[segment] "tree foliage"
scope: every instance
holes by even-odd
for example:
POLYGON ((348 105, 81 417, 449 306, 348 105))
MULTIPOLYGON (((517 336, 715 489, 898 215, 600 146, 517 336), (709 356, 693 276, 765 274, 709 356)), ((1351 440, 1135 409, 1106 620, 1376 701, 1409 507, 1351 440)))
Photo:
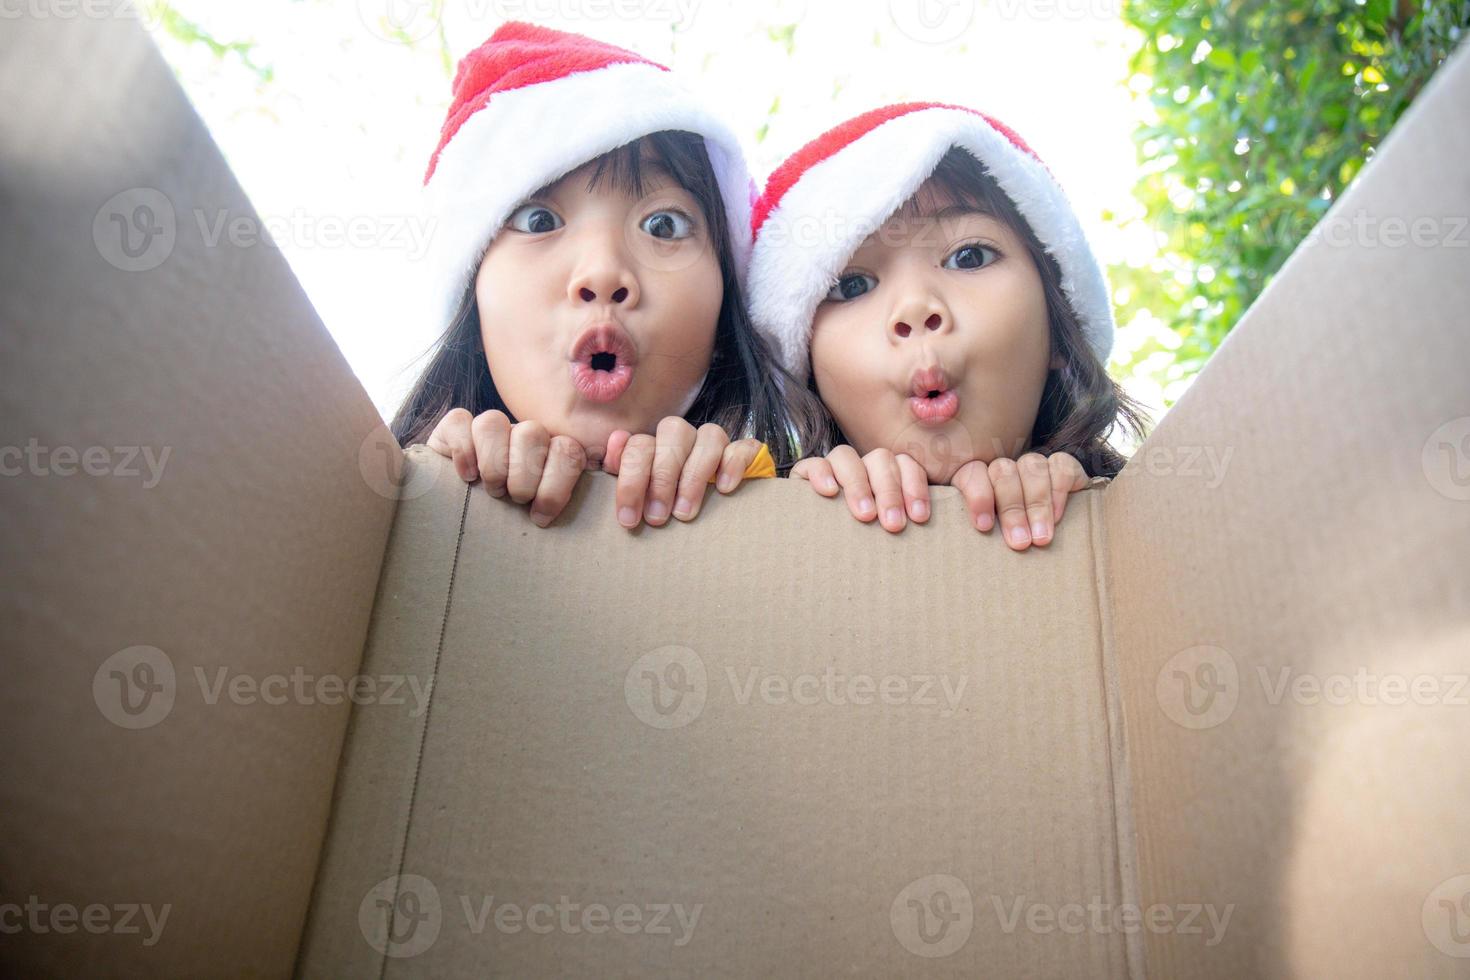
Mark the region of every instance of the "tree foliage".
POLYGON ((1129 0, 1124 17, 1144 38, 1130 61, 1133 78, 1152 79, 1146 91, 1158 119, 1136 131, 1141 171, 1134 193, 1161 245, 1157 257, 1144 266, 1117 265, 1110 271, 1123 324, 1144 310, 1161 320, 1169 332, 1142 345, 1123 368, 1152 367, 1167 395, 1170 383, 1192 377, 1294 249, 1349 184, 1470 23, 1470 2, 1425 0, 1317 0, 1290 4, 1245 0, 1129 0), (1172 346, 1172 356, 1155 355, 1172 346))

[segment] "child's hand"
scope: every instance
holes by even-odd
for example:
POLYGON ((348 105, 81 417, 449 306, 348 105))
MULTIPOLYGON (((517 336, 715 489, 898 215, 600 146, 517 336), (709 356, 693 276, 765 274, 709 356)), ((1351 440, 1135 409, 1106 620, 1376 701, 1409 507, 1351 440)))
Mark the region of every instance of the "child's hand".
POLYGON ((1048 457, 1029 452, 1016 460, 1001 457, 989 463, 978 460, 963 464, 949 482, 962 492, 977 530, 989 532, 998 514, 1005 540, 1013 550, 1022 551, 1032 544, 1043 546, 1051 542, 1055 524, 1061 520, 1069 495, 1088 486, 1090 481, 1080 463, 1068 453, 1059 452, 1048 457))
POLYGON ((731 442, 723 427, 707 422, 697 430, 683 418, 670 416, 660 421, 655 435, 635 434, 619 429, 610 436, 603 459, 603 470, 618 476, 615 503, 619 523, 630 529, 637 527, 641 517, 654 527, 666 524, 671 511, 680 521, 691 521, 699 512, 708 484, 715 482, 720 493, 729 494, 740 484, 748 467, 764 443, 753 438, 731 442))
POLYGON ((849 509, 858 520, 867 523, 878 517, 882 526, 890 532, 899 532, 906 526, 905 513, 917 523, 927 522, 930 512, 927 474, 919 463, 907 454, 894 454, 886 449, 875 449, 860 458, 852 446, 844 444, 833 449, 826 457, 809 457, 798 462, 791 470, 791 476, 806 479, 818 493, 831 498, 843 487, 849 509))
POLYGON ((469 484, 480 478, 493 497, 508 496, 517 503, 531 503, 531 518, 540 528, 548 525, 564 510, 579 477, 586 467, 587 454, 580 443, 568 436, 550 436, 544 425, 530 420, 512 424, 505 412, 490 410, 472 418, 467 410, 458 407, 445 414, 427 440, 428 447, 452 459, 459 475, 469 484))

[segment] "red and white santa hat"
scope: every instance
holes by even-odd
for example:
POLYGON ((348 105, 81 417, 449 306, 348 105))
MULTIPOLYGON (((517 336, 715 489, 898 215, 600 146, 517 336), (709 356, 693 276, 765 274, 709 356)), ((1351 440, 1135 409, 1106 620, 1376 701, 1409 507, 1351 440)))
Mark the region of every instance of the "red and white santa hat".
POLYGON ((1107 280, 1063 191, 1043 162, 1011 128, 977 110, 937 103, 906 103, 873 110, 834 127, 796 152, 772 174, 752 213, 754 248, 749 275, 750 310, 756 325, 774 344, 782 364, 804 383, 809 375, 808 349, 813 315, 856 249, 915 193, 953 146, 972 154, 996 180, 1060 268, 1064 292, 1094 353, 1106 363, 1115 328, 1107 280))
POLYGON ((453 99, 424 179, 424 208, 432 223, 426 257, 426 286, 440 326, 446 324, 478 269, 486 248, 516 207, 537 190, 610 151, 657 131, 675 130, 702 136, 724 203, 738 273, 743 279, 750 254, 750 209, 756 192, 740 145, 731 131, 674 78, 669 69, 629 51, 582 36, 519 22, 508 22, 459 62, 453 83, 453 99))

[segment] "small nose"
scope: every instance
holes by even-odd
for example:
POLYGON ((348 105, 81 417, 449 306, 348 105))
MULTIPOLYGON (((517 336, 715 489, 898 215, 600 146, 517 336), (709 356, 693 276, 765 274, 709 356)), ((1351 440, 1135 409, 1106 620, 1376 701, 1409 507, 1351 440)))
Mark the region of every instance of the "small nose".
MULTIPOLYGON (((630 293, 627 287, 619 286, 608 295, 609 302, 616 304, 623 303, 630 293)), ((578 289, 579 298, 583 301, 589 303, 599 300, 598 293, 590 287, 583 286, 578 289)))
MULTIPOLYGON (((944 317, 937 311, 927 316, 923 322, 925 330, 933 332, 941 329, 945 323, 944 317)), ((905 319, 896 319, 893 325, 893 331, 900 338, 906 338, 910 336, 914 329, 905 319)), ((910 319, 918 319, 911 315, 910 319)))
POLYGON ((574 303, 590 304, 599 303, 627 307, 637 306, 640 296, 638 281, 626 261, 612 250, 608 254, 585 261, 575 270, 568 284, 568 294, 574 303))

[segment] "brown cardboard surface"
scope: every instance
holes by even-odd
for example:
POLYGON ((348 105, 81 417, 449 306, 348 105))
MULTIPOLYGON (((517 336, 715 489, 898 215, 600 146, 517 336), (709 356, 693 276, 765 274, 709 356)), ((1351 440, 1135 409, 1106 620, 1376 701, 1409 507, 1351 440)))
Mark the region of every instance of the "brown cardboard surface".
POLYGON ((0 446, 24 451, 34 439, 33 461, 9 453, 0 487, 0 619, 5 625, 4 683, 0 685, 0 903, 38 907, 40 929, 7 916, 0 940, 0 973, 9 976, 284 975, 290 971, 309 899, 349 704, 241 702, 214 684, 243 676, 274 698, 271 676, 351 674, 357 667, 394 504, 359 469, 359 449, 380 421, 274 247, 206 246, 195 217, 254 220, 254 212, 139 24, 126 16, 89 17, 8 16, 0 33, 0 260, 0 446), (122 711, 118 675, 131 684, 144 664, 161 690, 150 700, 132 688, 136 716, 122 711), (132 223, 134 253, 123 250, 112 213, 132 223), (135 647, 153 648, 152 660, 120 662, 113 657, 135 647), (168 916, 152 930, 140 906, 168 916), (145 240, 142 228, 172 229, 145 240))
POLYGON ((1468 975, 1463 898, 1470 886, 1469 691, 1463 683, 1470 666, 1470 440, 1470 191, 1470 52, 1462 48, 1434 79, 1319 229, 1318 243, 1302 246, 1104 496, 1108 570, 1125 702, 1144 904, 1236 906, 1224 941, 1212 949, 1178 932, 1146 933, 1150 974, 1161 976, 1439 977, 1468 975), (1419 242, 1392 232, 1422 219, 1419 242))
MULTIPOLYGON (((594 473, 581 483, 565 523, 538 531, 521 509, 471 489, 445 621, 441 602, 384 589, 364 670, 427 661, 422 641, 442 637, 427 725, 356 722, 341 783, 383 789, 339 798, 301 975, 371 974, 370 937, 391 953, 383 975, 724 975, 934 972, 939 975, 1127 975, 1126 936, 1029 931, 1030 906, 1123 901, 1114 804, 1089 492, 1074 500, 1066 531, 1048 550, 1015 556, 997 538, 972 531, 956 491, 937 487, 933 520, 895 537, 853 521, 844 508, 795 481, 758 481, 710 502, 696 524, 628 533, 609 519, 614 478, 594 473), (949 892, 961 946, 944 958, 921 957, 942 947, 918 940, 914 901, 931 903, 936 882, 949 892), (403 943, 372 932, 399 902, 403 943), (622 904, 626 930, 587 931, 622 904), (412 659, 398 653, 398 638, 379 623, 414 633, 412 659)), ((400 505, 403 517, 432 524, 433 553, 391 548, 385 584, 429 570, 437 582, 462 499, 438 491, 400 505)), ((438 485, 457 482, 448 461, 415 447, 415 465, 439 469, 438 485)))
POLYGON ((1470 867, 1466 810, 1470 626, 1470 334, 1468 55, 1446 66, 1327 220, 1347 231, 1301 249, 1117 482, 1076 496, 1054 544, 1020 556, 969 528, 956 491, 935 487, 932 521, 891 537, 793 480, 760 481, 710 500, 697 523, 628 533, 611 521, 612 477, 590 474, 552 529, 457 479, 447 461, 419 447, 401 458, 278 254, 266 246, 205 245, 197 222, 255 215, 145 36, 125 19, 16 18, 0 34, 0 91, 25 91, 0 117, 0 447, 106 449, 104 474, 55 460, 0 481, 0 608, 9 631, 0 706, 0 903, 169 907, 158 943, 135 908, 136 933, 23 929, 0 937, 0 974, 287 976, 643 975, 1464 976, 1470 867), (204 696, 221 671, 255 684, 297 672, 369 681, 363 704, 300 697, 278 705, 204 696), (177 219, 166 259, 136 271, 112 216, 150 226, 163 200, 177 219), (173 704, 159 718, 129 714, 116 697, 141 663, 174 678, 173 704), (1389 218, 1438 241, 1389 245, 1389 218), (170 454, 154 481, 131 446, 170 454))
POLYGON ((366 895, 380 879, 396 873, 402 860, 410 809, 414 798, 425 729, 459 549, 469 487, 451 470, 426 457, 423 447, 407 452, 402 497, 394 522, 369 632, 362 674, 383 680, 383 691, 396 684, 399 695, 363 702, 353 713, 334 794, 333 829, 324 851, 312 917, 308 921, 299 960, 304 964, 326 963, 328 976, 376 976, 379 958, 360 930, 322 927, 322 910, 339 908, 338 895, 366 895))

